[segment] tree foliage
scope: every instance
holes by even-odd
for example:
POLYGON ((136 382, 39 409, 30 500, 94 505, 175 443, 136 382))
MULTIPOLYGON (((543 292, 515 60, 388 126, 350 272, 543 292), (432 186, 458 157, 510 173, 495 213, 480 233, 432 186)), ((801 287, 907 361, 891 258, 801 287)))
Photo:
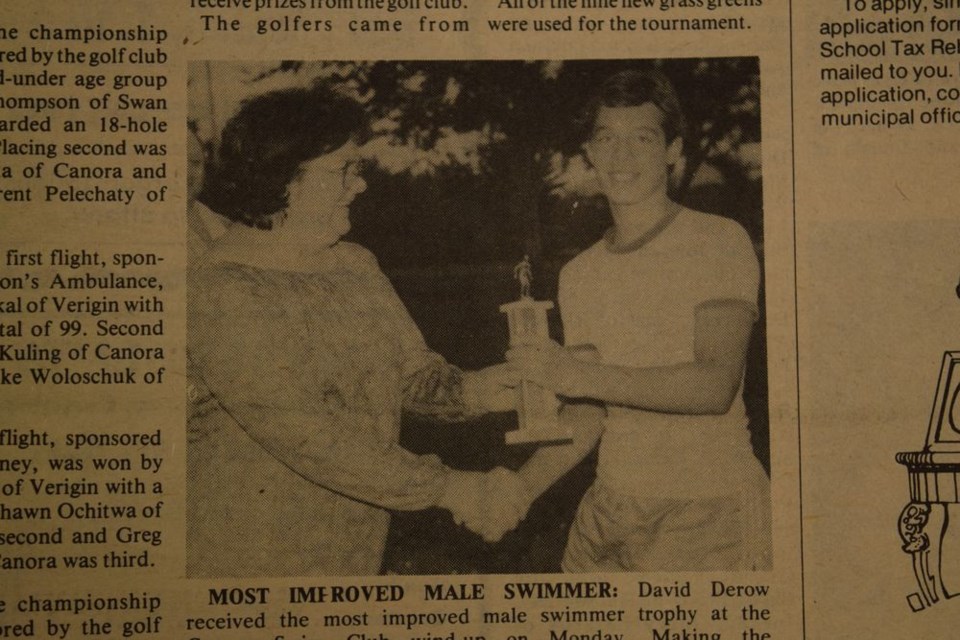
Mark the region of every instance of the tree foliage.
POLYGON ((573 242, 564 231, 557 242, 543 236, 570 224, 570 212, 603 217, 603 202, 594 198, 595 186, 579 148, 586 135, 582 125, 583 108, 604 78, 621 69, 656 67, 665 73, 675 84, 689 124, 684 161, 674 180, 675 197, 736 217, 760 240, 760 84, 757 58, 714 58, 710 59, 541 61, 460 61, 280 62, 257 69, 247 91, 314 82, 335 83, 362 103, 370 118, 371 136, 364 149, 373 161, 369 194, 356 203, 355 225, 366 243, 380 244, 383 228, 405 227, 414 233, 392 235, 386 251, 415 262, 456 258, 499 258, 498 253, 542 255, 573 242), (411 251, 398 250, 406 234, 415 245, 411 251))

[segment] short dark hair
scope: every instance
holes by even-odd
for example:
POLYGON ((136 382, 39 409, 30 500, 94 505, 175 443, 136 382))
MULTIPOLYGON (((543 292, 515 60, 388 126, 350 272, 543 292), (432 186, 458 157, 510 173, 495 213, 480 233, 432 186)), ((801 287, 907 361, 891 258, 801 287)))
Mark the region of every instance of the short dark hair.
POLYGON ((363 122, 362 109, 358 103, 323 86, 297 88, 271 92, 249 99, 227 123, 222 134, 216 166, 206 183, 201 198, 210 208, 235 221, 257 228, 271 229, 273 214, 287 207, 287 188, 304 162, 338 149, 359 133, 363 122))
POLYGON ((651 103, 663 112, 662 126, 667 144, 678 138, 686 140, 686 121, 677 94, 670 80, 661 72, 654 70, 625 70, 611 75, 603 82, 594 98, 588 104, 583 120, 585 128, 585 137, 591 135, 596 122, 597 115, 601 107, 633 107, 651 103))

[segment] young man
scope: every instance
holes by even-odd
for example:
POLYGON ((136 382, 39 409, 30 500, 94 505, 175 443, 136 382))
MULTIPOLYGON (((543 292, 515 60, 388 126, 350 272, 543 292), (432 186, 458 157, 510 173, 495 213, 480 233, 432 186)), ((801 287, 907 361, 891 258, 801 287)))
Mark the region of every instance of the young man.
POLYGON ((597 478, 580 505, 562 563, 566 572, 764 569, 771 565, 769 480, 752 452, 742 394, 744 364, 757 309, 759 265, 747 233, 732 220, 689 210, 668 199, 669 171, 681 159, 684 124, 676 93, 661 74, 630 71, 616 74, 604 83, 593 108, 592 132, 583 147, 612 210, 613 226, 603 239, 576 257, 561 271, 559 295, 567 349, 553 343, 510 350, 508 359, 518 364, 524 376, 568 398, 596 400, 606 405, 606 418, 587 415, 588 408, 572 406, 564 410, 579 413, 578 437, 570 446, 541 448, 519 473, 532 495, 538 495, 599 442, 597 478), (591 361, 577 356, 573 346, 593 345, 598 356, 591 361))

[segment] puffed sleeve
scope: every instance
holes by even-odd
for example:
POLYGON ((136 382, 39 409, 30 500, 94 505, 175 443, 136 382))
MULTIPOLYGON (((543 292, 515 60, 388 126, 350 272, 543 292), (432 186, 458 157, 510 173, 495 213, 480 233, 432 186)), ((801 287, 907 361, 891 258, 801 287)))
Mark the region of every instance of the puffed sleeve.
POLYGON ((394 510, 415 510, 434 506, 442 495, 449 470, 434 456, 417 456, 394 443, 378 441, 370 429, 357 428, 356 421, 370 418, 335 407, 305 407, 302 394, 291 390, 301 373, 283 356, 304 339, 296 320, 288 316, 289 308, 250 270, 210 268, 191 276, 188 334, 191 359, 213 395, 242 430, 274 458, 309 481, 358 500, 394 510))
POLYGON ((464 399, 463 388, 463 371, 446 360, 428 347, 421 332, 415 323, 387 277, 382 271, 373 255, 363 249, 362 258, 363 268, 390 310, 403 355, 403 406, 406 411, 445 422, 461 421, 470 418, 472 414, 464 399))

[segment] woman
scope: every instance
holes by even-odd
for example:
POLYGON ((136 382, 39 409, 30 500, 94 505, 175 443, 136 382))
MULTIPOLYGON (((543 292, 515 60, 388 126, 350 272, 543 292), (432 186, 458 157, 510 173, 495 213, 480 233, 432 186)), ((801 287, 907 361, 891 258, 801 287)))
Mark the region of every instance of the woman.
MULTIPOLYGON (((403 407, 449 420, 492 408, 505 409, 509 391, 498 385, 508 366, 463 374, 430 350, 370 252, 340 239, 349 229, 348 206, 366 186, 357 171, 358 150, 351 137, 362 123, 356 104, 319 87, 270 93, 249 101, 224 129, 219 170, 208 182, 204 200, 234 223, 190 276, 188 333, 191 358, 229 419, 192 421, 188 457, 187 562, 190 576, 321 575, 370 575, 379 572, 389 520, 388 510, 411 510, 439 506, 451 509, 459 520, 477 523, 483 475, 448 470, 435 456, 417 456, 397 446, 403 407)), ((491 477, 502 479, 509 474, 499 469, 491 477)))

